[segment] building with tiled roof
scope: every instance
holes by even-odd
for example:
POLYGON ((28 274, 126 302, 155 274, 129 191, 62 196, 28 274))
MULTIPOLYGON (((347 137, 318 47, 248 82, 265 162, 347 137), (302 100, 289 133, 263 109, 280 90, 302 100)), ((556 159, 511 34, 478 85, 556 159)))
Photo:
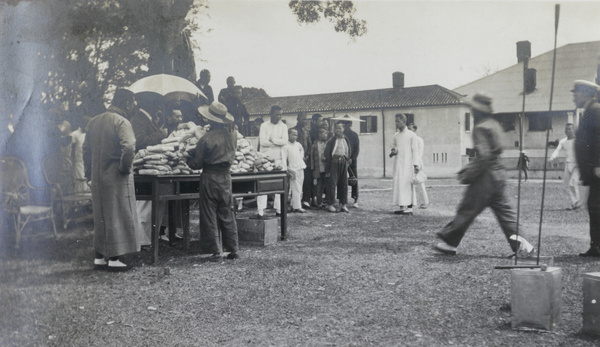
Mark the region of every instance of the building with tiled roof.
MULTIPOLYGON (((429 176, 450 176, 460 169, 465 159, 466 147, 470 145, 470 139, 464 128, 465 114, 469 112, 460 94, 438 85, 404 87, 404 74, 394 72, 392 88, 323 94, 261 98, 246 101, 245 105, 252 118, 263 118, 266 122, 272 105, 279 105, 283 111, 283 118, 290 127, 295 126, 297 113, 303 112, 310 116, 315 113, 321 113, 326 119, 347 114, 365 121, 352 127, 357 132, 361 143, 358 163, 359 177, 391 177, 393 170, 393 160, 388 157, 395 131, 395 114, 404 112, 418 127, 418 134, 425 140, 424 165, 429 176)), ((329 122, 332 129, 334 122, 329 122)))

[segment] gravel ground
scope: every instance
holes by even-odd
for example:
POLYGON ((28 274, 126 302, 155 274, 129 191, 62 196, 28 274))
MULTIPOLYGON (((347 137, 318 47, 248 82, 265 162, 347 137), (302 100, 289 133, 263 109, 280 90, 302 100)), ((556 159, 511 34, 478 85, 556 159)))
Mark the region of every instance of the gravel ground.
MULTIPOLYGON (((319 211, 289 215, 289 239, 268 247, 242 246, 240 260, 208 264, 198 252, 198 242, 194 240, 189 252, 161 244, 159 264, 149 266, 150 252, 128 255, 125 260, 136 266, 132 271, 117 274, 92 270, 92 225, 83 224, 61 233, 58 243, 45 236, 48 225, 40 224, 33 229, 42 237, 26 237, 21 250, 12 250, 10 234, 4 229, 0 247, 0 346, 312 346, 432 346, 447 345, 470 346, 597 346, 600 342, 597 337, 582 334, 582 274, 598 271, 599 261, 579 258, 576 254, 588 248, 586 210, 564 211, 568 203, 558 181, 547 182, 541 254, 554 256, 554 264, 562 270, 562 295, 560 320, 553 332, 523 331, 511 329, 511 294, 510 271, 494 270, 495 265, 512 263, 506 258, 510 250, 491 212, 485 211, 473 224, 454 257, 436 254, 431 248, 437 230, 451 219, 464 188, 452 180, 431 180, 427 182, 431 203, 427 210, 416 209, 414 216, 392 215, 390 179, 362 179, 360 207, 348 214, 319 211)), ((521 186, 521 233, 537 246, 542 182, 531 180, 521 186)), ((509 194, 517 196, 517 181, 510 181, 509 194)), ((197 215, 192 210, 192 225, 197 227, 197 215)))

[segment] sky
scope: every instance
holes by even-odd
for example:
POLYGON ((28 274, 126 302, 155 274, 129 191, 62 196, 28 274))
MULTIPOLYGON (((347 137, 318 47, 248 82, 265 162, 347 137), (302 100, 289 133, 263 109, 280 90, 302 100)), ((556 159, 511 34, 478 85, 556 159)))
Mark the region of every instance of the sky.
POLYGON ((334 32, 333 25, 325 20, 315 24, 299 24, 288 6, 288 0, 210 0, 209 7, 199 19, 205 32, 196 37, 202 49, 196 53, 198 71, 205 68, 211 71, 214 93, 226 86, 225 81, 228 76, 234 76, 238 85, 262 88, 271 96, 281 96, 315 94, 388 88, 392 88, 392 72, 404 72, 406 87, 430 85, 434 84, 453 89, 516 64, 516 42, 531 41, 532 58, 554 49, 555 31, 555 4, 561 4, 557 40, 557 48, 566 44, 600 40, 600 1, 571 1, 555 2, 543 0, 533 1, 354 1, 357 17, 367 21, 367 33, 353 41, 347 34, 334 32))

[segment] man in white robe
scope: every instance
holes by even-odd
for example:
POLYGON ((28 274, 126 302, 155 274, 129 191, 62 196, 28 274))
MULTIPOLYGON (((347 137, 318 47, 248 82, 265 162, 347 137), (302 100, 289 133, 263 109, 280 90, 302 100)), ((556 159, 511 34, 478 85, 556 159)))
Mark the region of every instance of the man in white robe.
POLYGON ((565 209, 568 210, 578 210, 581 206, 579 188, 579 184, 580 176, 576 158, 574 145, 575 141, 575 135, 574 125, 568 122, 565 126, 565 133, 567 136, 561 140, 549 159, 549 162, 553 162, 559 155, 562 150, 565 154, 565 165, 563 177, 563 182, 566 190, 571 200, 571 205, 565 209))
POLYGON ((396 214, 405 214, 409 215, 413 213, 412 207, 413 199, 413 195, 412 182, 414 174, 420 170, 420 162, 417 142, 415 134, 406 127, 406 116, 403 114, 396 114, 396 126, 398 130, 394 136, 394 141, 390 156, 395 158, 393 180, 393 203, 396 214))
MULTIPOLYGON (((282 111, 280 107, 275 105, 271 107, 270 116, 271 114, 270 121, 262 123, 259 132, 259 151, 274 159, 275 166, 281 166, 283 170, 287 170, 287 166, 284 160, 284 147, 288 142, 288 129, 286 124, 281 121, 282 111)), ((257 198, 257 218, 263 218, 264 214, 264 210, 267 206, 267 195, 259 195, 257 198)), ((275 194, 273 206, 276 211, 276 215, 279 216, 281 212, 280 194, 275 194)))

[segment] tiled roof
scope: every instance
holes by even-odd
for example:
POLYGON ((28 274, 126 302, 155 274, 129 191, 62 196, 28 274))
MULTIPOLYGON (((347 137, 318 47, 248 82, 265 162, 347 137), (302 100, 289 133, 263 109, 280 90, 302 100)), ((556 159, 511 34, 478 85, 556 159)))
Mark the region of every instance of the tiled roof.
MULTIPOLYGON (((573 98, 570 91, 573 86, 573 81, 579 79, 594 81, 600 61, 600 41, 570 44, 557 48, 556 57, 556 65, 552 103, 552 111, 574 110, 573 98)), ((523 64, 520 63, 455 89, 454 91, 461 94, 471 95, 477 92, 484 92, 493 98, 493 108, 496 113, 520 113, 522 109, 523 95, 523 64)), ((537 70, 537 81, 535 90, 526 96, 525 107, 526 112, 549 112, 552 74, 553 50, 532 58, 529 61, 529 67, 537 70)))
POLYGON ((259 98, 250 100, 245 103, 248 112, 252 115, 265 115, 269 113, 271 106, 276 105, 281 106, 284 114, 296 113, 301 111, 308 112, 344 111, 370 109, 393 108, 458 105, 462 104, 462 95, 438 85, 401 88, 393 88, 335 93, 294 96, 259 98))

